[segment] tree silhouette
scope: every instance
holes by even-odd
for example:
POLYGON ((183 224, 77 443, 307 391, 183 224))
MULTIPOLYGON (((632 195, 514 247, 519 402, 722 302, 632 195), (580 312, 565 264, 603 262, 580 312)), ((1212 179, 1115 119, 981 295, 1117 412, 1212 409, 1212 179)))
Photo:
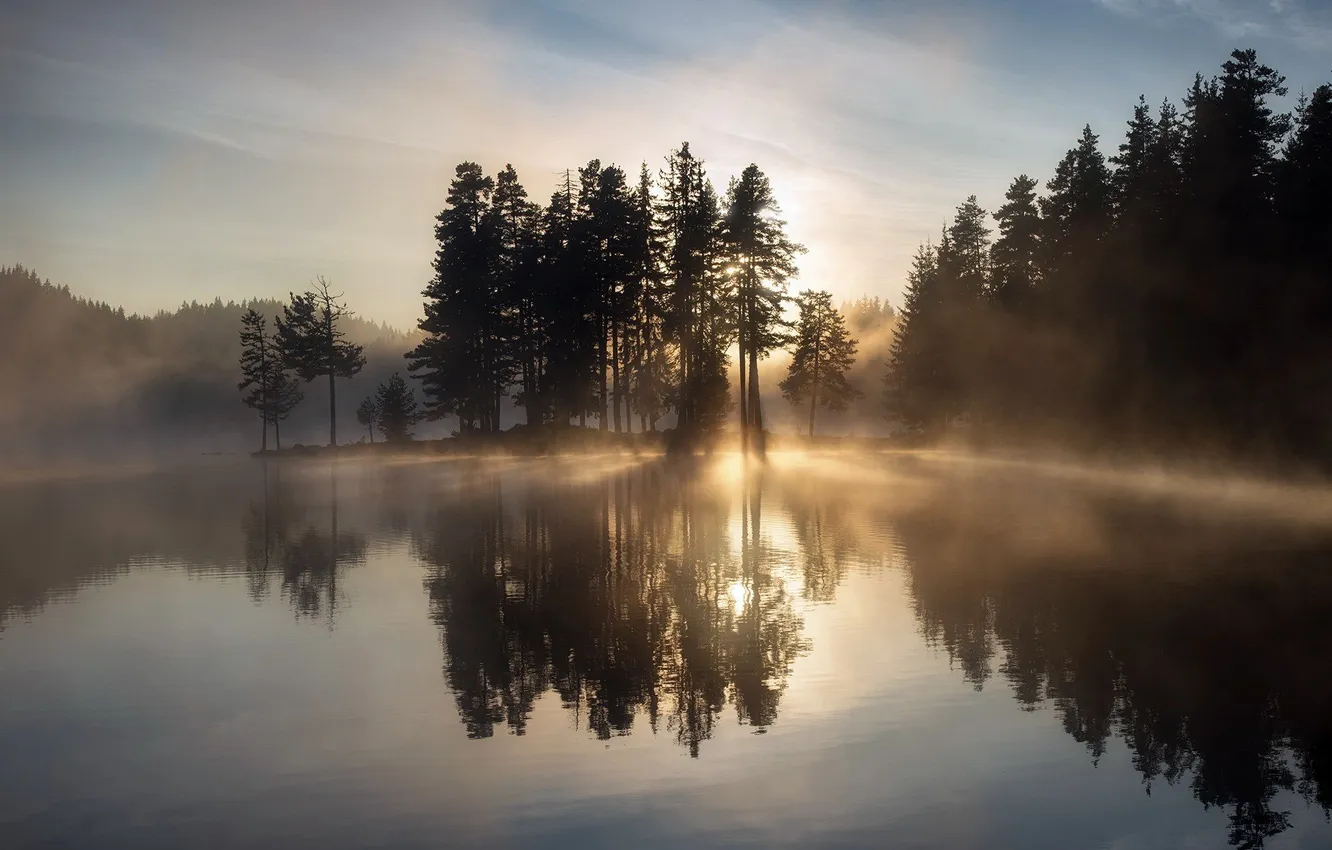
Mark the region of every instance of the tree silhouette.
POLYGON ((830 293, 808 290, 801 293, 797 300, 800 312, 793 358, 786 377, 780 385, 784 397, 793 404, 808 403, 810 408, 809 419, 809 436, 814 437, 816 410, 820 404, 830 410, 845 410, 851 401, 860 396, 860 391, 846 383, 846 373, 854 362, 857 344, 847 331, 842 314, 834 307, 830 293))
POLYGON ((491 210, 496 181, 483 175, 479 165, 467 161, 457 167, 444 210, 437 217, 436 237, 439 244, 435 262, 435 276, 423 294, 427 297, 426 312, 418 326, 427 337, 407 355, 409 370, 421 379, 426 398, 425 415, 432 420, 455 414, 460 421, 460 433, 499 431, 500 398, 508 387, 515 363, 506 347, 506 307, 495 262, 503 226, 517 228, 522 198, 515 176, 506 182, 506 205, 499 213, 491 210))
POLYGON ((332 292, 328 281, 320 275, 312 289, 300 295, 292 293, 290 303, 283 308, 283 314, 277 323, 277 341, 286 365, 307 382, 327 376, 329 389, 329 445, 337 446, 336 378, 351 378, 365 366, 365 359, 362 346, 348 342, 340 325, 343 318, 352 315, 341 302, 342 296, 332 292))
POLYGON ((242 317, 241 343, 242 347, 241 362, 242 379, 237 386, 242 391, 249 390, 243 398, 245 404, 259 412, 263 426, 262 452, 267 450, 267 424, 273 423, 276 449, 281 450, 280 425, 303 398, 299 382, 287 373, 287 369, 278 346, 277 340, 267 335, 265 317, 251 307, 242 317))
POLYGON ((767 177, 752 163, 729 185, 722 231, 726 252, 727 272, 734 278, 740 369, 740 421, 742 446, 749 448, 752 427, 757 449, 762 450, 763 421, 758 376, 758 361, 789 342, 782 316, 788 280, 796 274, 795 256, 806 249, 785 236, 785 222, 779 218, 780 210, 767 177))
POLYGON ((243 397, 243 402, 258 412, 261 419, 262 433, 261 451, 267 451, 268 424, 270 420, 270 402, 272 369, 270 365, 280 357, 273 342, 266 332, 266 318, 251 308, 243 315, 240 335, 242 347, 241 364, 242 380, 237 384, 240 391, 250 390, 243 397))
POLYGON ((388 442, 405 442, 412 440, 412 428, 420 419, 417 402, 412 391, 396 371, 387 381, 378 388, 374 401, 378 427, 388 442))
POLYGON ((356 414, 358 422, 367 429, 370 442, 374 443, 374 430, 379 423, 380 409, 376 395, 366 396, 358 407, 356 414))

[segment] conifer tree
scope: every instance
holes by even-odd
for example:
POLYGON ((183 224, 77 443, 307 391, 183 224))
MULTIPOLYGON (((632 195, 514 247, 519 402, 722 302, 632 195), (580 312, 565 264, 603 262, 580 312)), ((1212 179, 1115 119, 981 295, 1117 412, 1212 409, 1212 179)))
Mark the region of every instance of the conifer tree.
POLYGON ((394 372, 386 382, 379 385, 375 397, 375 405, 378 416, 378 426, 388 442, 404 442, 412 440, 412 428, 420 419, 417 402, 413 393, 399 373, 394 372))
POLYGON ((261 418, 262 432, 261 451, 267 451, 267 436, 270 419, 272 380, 272 364, 279 356, 271 338, 267 335, 265 317, 253 309, 248 309, 242 317, 242 328, 240 335, 242 350, 240 363, 242 379, 238 384, 238 389, 243 392, 248 390, 242 398, 244 404, 257 412, 261 418))
POLYGON ((908 277, 904 301, 895 330, 885 381, 885 407, 888 416, 914 428, 926 428, 944 414, 938 391, 937 378, 941 370, 942 329, 939 321, 941 302, 939 287, 939 250, 926 242, 917 249, 908 277))
POLYGON ((991 248, 991 272, 988 288, 989 297, 1003 310, 1017 312, 1027 306, 1038 283, 1041 223, 1036 194, 1037 181, 1024 174, 1014 179, 1005 195, 1005 203, 992 215, 998 223, 999 237, 991 248))
POLYGON ((735 289, 736 323, 740 361, 740 418, 742 445, 748 446, 751 426, 761 437, 763 425, 758 377, 758 361, 786 344, 788 337, 782 316, 788 282, 797 272, 794 258, 805 249, 788 238, 769 179, 752 163, 729 186, 722 232, 729 272, 735 289))
POLYGON ((376 395, 371 395, 364 398, 358 407, 356 414, 358 422, 367 429, 370 443, 374 444, 374 431, 378 424, 380 413, 376 395))
MULTIPOLYGON (((289 373, 282 359, 275 357, 270 360, 269 365, 268 416, 274 427, 276 448, 281 451, 281 423, 286 420, 304 398, 299 377, 289 373)), ((273 347, 277 348, 275 340, 273 347)))
POLYGON ((539 367, 536 346, 536 300, 534 291, 538 241, 537 223, 540 209, 529 201, 512 165, 506 165, 495 180, 495 190, 484 222, 491 273, 491 303, 486 311, 491 317, 492 336, 488 386, 495 396, 491 415, 497 429, 501 413, 501 399, 515 378, 519 381, 515 400, 527 407, 527 423, 535 425, 534 418, 540 419, 534 405, 528 408, 526 400, 530 397, 535 403, 539 367))
POLYGON ((1044 275, 1057 288, 1060 275, 1071 277, 1079 271, 1072 262, 1075 257, 1085 255, 1106 233, 1113 214, 1111 175, 1098 146, 1098 138, 1088 125, 1084 129, 1076 147, 1068 151, 1047 186, 1048 194, 1039 201, 1045 226, 1042 242, 1046 249, 1044 275))
POLYGON ((258 412, 263 423, 262 452, 267 450, 267 424, 274 425, 276 449, 281 450, 280 423, 287 418, 303 397, 298 380, 288 373, 279 349, 277 340, 267 334, 265 317, 252 307, 243 314, 240 337, 242 346, 241 364, 242 378, 237 389, 249 391, 243 398, 244 403, 258 412))
POLYGON ((809 437, 814 437, 817 408, 821 405, 827 409, 837 411, 846 410, 850 402, 861 396, 861 392, 847 383, 846 374, 855 361, 857 342, 847 331, 844 316, 834 307, 830 293, 808 290, 801 293, 797 299, 799 314, 793 357, 787 376, 780 385, 783 396, 793 404, 809 403, 809 437))
POLYGON ((448 194, 445 209, 437 216, 436 237, 438 243, 433 278, 425 290, 425 314, 417 326, 426 336, 407 356, 410 372, 420 379, 425 396, 425 416, 433 421, 452 414, 459 418, 459 433, 497 430, 493 369, 497 364, 494 336, 499 317, 492 301, 492 257, 486 224, 495 183, 474 162, 458 164, 448 194))
POLYGON ((636 265, 635 206, 623 170, 615 166, 601 167, 594 161, 590 168, 586 202, 587 236, 590 242, 590 277, 597 287, 588 302, 588 320, 595 339, 595 388, 599 429, 606 432, 611 425, 616 432, 622 431, 621 403, 626 394, 621 359, 624 348, 623 331, 629 319, 628 310, 634 299, 634 289, 640 273, 636 265))
POLYGON ((1111 179, 1111 184, 1117 217, 1121 218, 1137 213, 1149 199, 1150 185, 1148 178, 1151 168, 1152 148, 1156 133, 1156 125, 1145 97, 1140 95, 1139 101, 1135 106, 1125 139, 1119 146, 1119 153, 1108 161, 1115 166, 1111 179))
POLYGON ((633 294, 636 300, 632 310, 632 340, 629 351, 631 408, 639 414, 641 431, 655 431, 657 420, 666 409, 668 388, 672 380, 670 355, 666 345, 665 326, 669 304, 669 293, 662 270, 663 243, 655 215, 652 178, 644 162, 632 200, 634 208, 632 252, 633 294))
POLYGON ((342 296, 332 292, 329 282, 320 275, 311 289, 299 296, 292 292, 290 303, 284 306, 282 315, 277 322, 277 340, 285 366, 295 372, 302 380, 309 382, 321 377, 327 377, 329 388, 329 414, 330 446, 337 446, 336 378, 349 378, 360 372, 366 363, 362 346, 346 341, 344 332, 339 325, 341 319, 353 315, 341 301, 342 296))
POLYGON ((662 193, 657 205, 665 248, 664 265, 672 287, 671 319, 667 329, 676 344, 678 368, 674 399, 679 430, 689 435, 719 427, 724 413, 730 404, 724 354, 729 343, 727 302, 719 295, 726 287, 725 275, 718 262, 719 213, 717 199, 700 161, 693 156, 687 142, 669 155, 660 179, 662 193))

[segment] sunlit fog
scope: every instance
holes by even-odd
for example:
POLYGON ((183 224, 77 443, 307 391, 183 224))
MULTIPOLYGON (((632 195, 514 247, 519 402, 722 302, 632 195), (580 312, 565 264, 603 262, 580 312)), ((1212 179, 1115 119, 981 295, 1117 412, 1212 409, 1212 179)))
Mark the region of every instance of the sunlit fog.
POLYGON ((847 848, 1110 850, 1332 848, 1332 9, 1314 0, 1021 0, 1012 3, 827 0, 381 0, 8 0, 0 15, 0 848, 847 848))

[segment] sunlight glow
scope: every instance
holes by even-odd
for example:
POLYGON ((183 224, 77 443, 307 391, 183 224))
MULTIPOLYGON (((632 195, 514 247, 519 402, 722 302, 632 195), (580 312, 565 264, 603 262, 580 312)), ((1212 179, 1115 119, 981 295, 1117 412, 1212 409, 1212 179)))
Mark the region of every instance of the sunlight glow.
POLYGON ((743 612, 747 607, 751 596, 750 591, 743 581, 738 580, 730 584, 728 591, 728 595, 731 601, 731 609, 737 613, 743 612))

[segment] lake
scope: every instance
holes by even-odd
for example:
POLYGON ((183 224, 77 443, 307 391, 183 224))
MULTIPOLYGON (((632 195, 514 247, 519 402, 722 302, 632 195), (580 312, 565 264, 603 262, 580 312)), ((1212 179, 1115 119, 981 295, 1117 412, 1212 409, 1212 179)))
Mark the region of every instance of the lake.
POLYGON ((763 468, 725 455, 685 468, 653 458, 458 459, 381 464, 213 459, 175 468, 10 481, 0 491, 0 848, 443 847, 656 847, 1171 848, 1332 846, 1332 507, 1322 491, 919 455, 777 455, 763 468))

